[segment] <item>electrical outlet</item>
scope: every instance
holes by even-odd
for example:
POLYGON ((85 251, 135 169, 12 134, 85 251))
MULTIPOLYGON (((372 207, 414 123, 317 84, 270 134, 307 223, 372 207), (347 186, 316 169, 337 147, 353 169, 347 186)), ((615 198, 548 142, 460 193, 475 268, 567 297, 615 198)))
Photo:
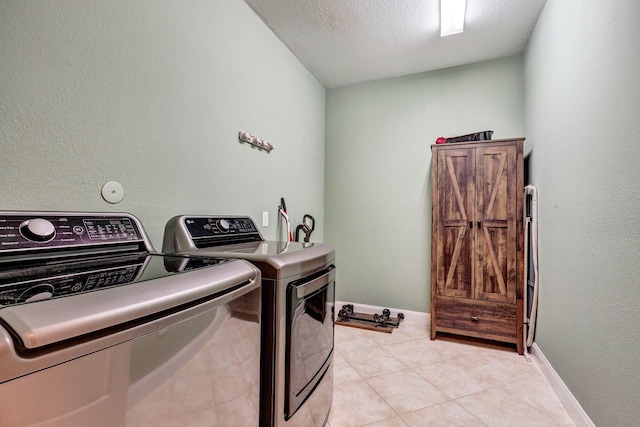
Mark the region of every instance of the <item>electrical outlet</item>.
POLYGON ((269 215, 268 211, 263 211, 262 216, 262 226, 264 227, 268 227, 269 223, 269 215))

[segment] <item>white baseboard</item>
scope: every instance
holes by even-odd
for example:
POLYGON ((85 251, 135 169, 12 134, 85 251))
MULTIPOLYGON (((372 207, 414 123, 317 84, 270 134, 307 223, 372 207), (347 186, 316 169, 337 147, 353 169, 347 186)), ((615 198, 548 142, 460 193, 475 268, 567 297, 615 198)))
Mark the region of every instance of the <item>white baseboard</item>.
POLYGON ((531 349, 531 355, 538 365, 568 413, 577 427, 595 427, 595 425, 584 410, 549 362, 535 342, 531 349))
POLYGON ((391 313, 391 317, 396 317, 399 312, 403 313, 405 317, 403 321, 404 322, 411 325, 430 327, 430 313, 420 312, 394 308, 386 307, 382 307, 356 303, 341 301, 335 301, 336 313, 346 304, 353 304, 355 312, 370 314, 374 314, 376 313, 381 314, 384 308, 388 308, 391 313))

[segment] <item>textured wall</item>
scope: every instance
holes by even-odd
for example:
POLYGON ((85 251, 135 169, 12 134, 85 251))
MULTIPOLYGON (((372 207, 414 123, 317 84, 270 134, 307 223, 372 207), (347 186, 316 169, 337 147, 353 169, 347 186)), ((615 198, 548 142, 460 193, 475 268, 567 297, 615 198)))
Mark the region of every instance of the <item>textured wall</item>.
POLYGON ((335 246, 341 260, 338 275, 337 299, 424 312, 429 311, 430 286, 431 160, 430 146, 438 136, 451 136, 486 130, 495 130, 494 138, 523 136, 523 72, 521 55, 516 57, 327 90, 326 191, 325 196, 326 227, 325 240, 335 246))
POLYGON ((138 215, 159 248, 165 221, 173 215, 184 213, 250 214, 259 221, 263 210, 271 212, 271 227, 262 230, 267 238, 276 238, 276 209, 281 196, 285 196, 294 224, 301 222, 304 213, 317 217, 316 241, 323 238, 324 114, 325 90, 242 0, 201 1, 116 0, 89 2, 82 0, 0 0, 0 136, 3 164, 0 170, 0 209, 124 211, 138 215), (121 182, 127 195, 119 205, 104 203, 99 192, 104 183, 113 180, 121 182), (277 147, 269 154, 239 143, 236 135, 241 129, 263 138, 277 147))
POLYGON ((540 305, 536 342, 595 424, 600 427, 638 425, 640 385, 640 234, 636 218, 640 209, 638 166, 640 162, 640 42, 638 26, 640 3, 636 1, 614 0, 606 3, 590 0, 548 0, 525 55, 525 126, 530 152, 531 181, 539 190, 540 305))

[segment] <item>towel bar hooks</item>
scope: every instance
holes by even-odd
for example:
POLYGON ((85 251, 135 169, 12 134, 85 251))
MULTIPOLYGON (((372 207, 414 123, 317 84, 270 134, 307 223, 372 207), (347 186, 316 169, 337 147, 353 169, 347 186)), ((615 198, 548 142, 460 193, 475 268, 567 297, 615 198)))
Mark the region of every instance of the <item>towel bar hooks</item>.
POLYGON ((264 150, 269 152, 275 148, 273 145, 262 139, 247 133, 247 132, 240 131, 238 134, 238 138, 241 142, 245 142, 264 150))

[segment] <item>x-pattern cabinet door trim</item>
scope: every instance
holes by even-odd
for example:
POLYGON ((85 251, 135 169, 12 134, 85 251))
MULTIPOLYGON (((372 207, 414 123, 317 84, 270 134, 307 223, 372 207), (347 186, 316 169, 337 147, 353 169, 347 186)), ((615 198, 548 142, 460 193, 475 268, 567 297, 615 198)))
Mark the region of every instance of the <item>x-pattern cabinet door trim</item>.
POLYGON ((523 138, 470 143, 461 143, 432 146, 432 175, 433 179, 432 198, 432 339, 440 331, 515 343, 522 354, 522 332, 523 244, 523 138))

